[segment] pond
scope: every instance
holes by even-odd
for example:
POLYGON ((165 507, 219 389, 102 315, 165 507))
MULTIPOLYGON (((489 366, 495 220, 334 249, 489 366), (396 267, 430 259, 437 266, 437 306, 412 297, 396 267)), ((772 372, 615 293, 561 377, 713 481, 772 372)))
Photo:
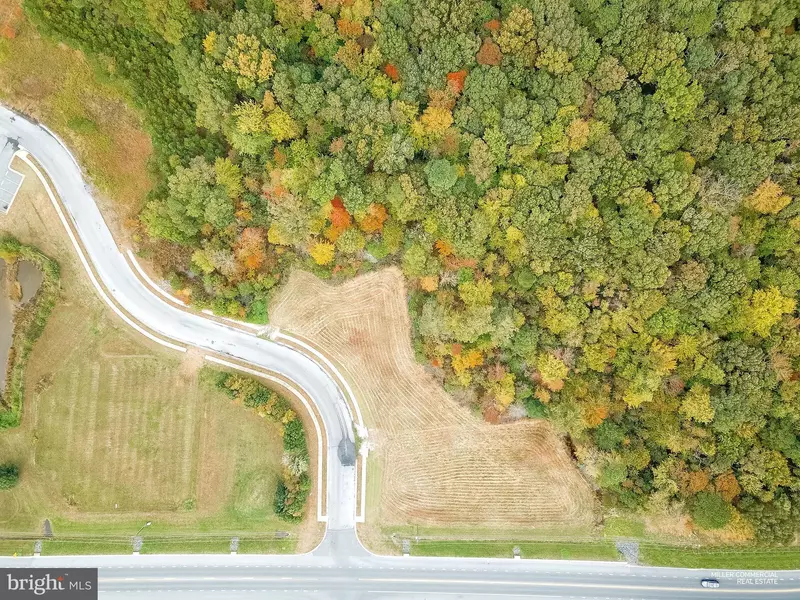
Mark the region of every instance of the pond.
POLYGON ((5 260, 0 259, 0 366, 0 394, 5 389, 6 371, 9 353, 12 345, 13 335, 14 314, 19 305, 24 304, 34 297, 43 280, 43 274, 33 262, 23 260, 18 263, 17 276, 17 283, 20 289, 13 289, 17 286, 12 282, 9 286, 7 271, 9 267, 5 260), (13 297, 21 297, 19 302, 14 302, 13 297))
POLYGON ((19 262, 17 280, 21 287, 22 296, 21 297, 21 303, 24 304, 34 297, 40 286, 43 280, 43 274, 33 262, 24 260, 19 262))

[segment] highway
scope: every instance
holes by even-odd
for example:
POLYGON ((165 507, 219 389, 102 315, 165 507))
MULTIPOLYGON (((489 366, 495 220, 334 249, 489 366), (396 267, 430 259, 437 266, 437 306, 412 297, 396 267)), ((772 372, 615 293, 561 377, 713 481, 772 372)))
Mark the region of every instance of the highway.
POLYGON ((410 598, 432 599, 437 598, 610 598, 633 599, 800 598, 800 572, 756 573, 700 571, 629 566, 625 563, 496 559, 466 559, 364 556, 360 557, 278 556, 172 556, 143 556, 30 558, 0 561, 0 566, 44 566, 49 567, 100 566, 100 597, 160 600, 170 598, 230 598, 236 600, 287 598, 334 599, 338 600, 410 598), (718 589, 705 589, 700 586, 700 578, 716 575, 722 586, 718 589), (736 582, 749 579, 751 583, 736 582))
POLYGON ((70 151, 46 129, 0 106, 0 135, 16 139, 24 153, 29 153, 47 174, 65 211, 64 224, 78 233, 74 245, 101 297, 131 326, 152 339, 180 351, 195 348, 289 378, 312 399, 322 419, 328 446, 325 508, 326 538, 311 554, 289 556, 167 555, 0 558, 0 567, 99 567, 101 596, 158 600, 164 598, 220 599, 283 598, 423 598, 622 598, 626 599, 725 598, 800 598, 800 570, 771 573, 736 573, 642 567, 617 562, 543 561, 536 560, 391 557, 373 556, 362 547, 356 536, 356 468, 342 463, 337 450, 344 439, 352 444, 354 421, 342 390, 326 371, 307 354, 174 305, 144 284, 115 242, 70 151), (719 589, 700 588, 700 579, 715 576, 722 584, 719 589))

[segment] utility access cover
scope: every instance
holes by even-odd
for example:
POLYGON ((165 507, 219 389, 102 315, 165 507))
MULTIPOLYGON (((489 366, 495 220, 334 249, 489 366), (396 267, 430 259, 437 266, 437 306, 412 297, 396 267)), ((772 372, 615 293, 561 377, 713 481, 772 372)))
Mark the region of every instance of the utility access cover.
POLYGON ((338 450, 339 458, 342 465, 347 466, 354 466, 356 461, 356 454, 355 443, 347 438, 343 438, 339 445, 338 450))

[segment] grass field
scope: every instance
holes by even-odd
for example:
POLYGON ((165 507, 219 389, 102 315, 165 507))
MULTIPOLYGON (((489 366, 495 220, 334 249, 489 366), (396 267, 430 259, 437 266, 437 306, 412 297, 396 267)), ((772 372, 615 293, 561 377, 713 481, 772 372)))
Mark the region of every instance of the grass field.
MULTIPOLYGON (((308 338, 341 365, 360 402, 369 431, 367 527, 438 526, 458 527, 489 526, 503 530, 554 525, 582 526, 593 522, 596 508, 592 492, 571 461, 565 446, 545 421, 527 421, 497 425, 487 425, 449 395, 414 359, 409 337, 409 323, 402 274, 396 269, 385 269, 333 287, 304 272, 294 272, 271 305, 271 323, 308 338)), ((363 540, 371 540, 370 532, 361 530, 363 540)))
POLYGON ((82 53, 41 37, 19 9, 22 0, 0 0, 0 100, 43 121, 65 139, 100 191, 105 216, 117 235, 123 230, 121 222, 137 214, 151 185, 147 164, 152 150, 149 136, 143 131, 139 115, 126 104, 126 92, 122 82, 109 76, 108 65, 88 62, 82 53), (6 23, 11 29, 3 28, 6 23))
MULTIPOLYGON (((564 539, 549 541, 532 541, 524 539, 447 540, 443 539, 425 539, 415 540, 413 536, 399 536, 395 539, 411 539, 410 551, 411 555, 430 556, 450 556, 510 558, 514 547, 519 547, 522 558, 537 559, 603 560, 612 561, 621 560, 613 541, 594 540, 570 541, 564 539)), ((682 546, 661 545, 645 542, 640 545, 639 559, 641 564, 655 566, 689 568, 722 569, 758 569, 771 570, 800 568, 800 550, 796 548, 698 548, 682 546)), ((400 551, 395 542, 394 554, 400 551)))
MULTIPOLYGON (((21 483, 11 491, 0 492, 0 538, 14 534, 41 535, 43 521, 49 518, 58 539, 46 542, 43 553, 130 551, 129 539, 146 520, 154 524, 145 530, 145 551, 228 551, 230 536, 239 535, 245 548, 263 551, 291 551, 313 547, 321 533, 316 523, 291 525, 277 519, 272 508, 283 445, 277 428, 199 380, 200 361, 161 349, 128 329, 97 298, 78 262, 54 211, 35 177, 18 163, 14 165, 28 175, 9 215, 0 218, 0 229, 60 260, 62 271, 62 296, 32 353, 27 371, 25 403, 20 427, 0 432, 0 462, 13 461, 21 464, 21 483), (264 541, 278 530, 292 533, 290 539, 264 541)), ((0 540, 0 553, 32 552, 32 541, 0 540)))
POLYGON ((769 548, 750 548, 734 549, 730 548, 716 549, 711 548, 700 549, 659 546, 649 546, 645 545, 640 548, 640 561, 644 564, 671 567, 699 568, 734 569, 763 569, 767 570, 790 569, 800 569, 800 549, 794 548, 779 549, 769 548))
POLYGON ((482 541, 437 541, 417 541, 411 544, 411 555, 430 556, 489 557, 500 558, 512 558, 514 546, 519 548, 521 557, 531 559, 597 560, 612 561, 619 560, 619 556, 613 543, 607 542, 519 542, 494 540, 482 541))

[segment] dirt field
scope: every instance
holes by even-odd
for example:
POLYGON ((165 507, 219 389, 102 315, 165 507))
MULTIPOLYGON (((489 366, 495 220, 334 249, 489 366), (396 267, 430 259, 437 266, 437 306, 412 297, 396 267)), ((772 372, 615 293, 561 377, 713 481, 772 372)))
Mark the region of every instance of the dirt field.
POLYGON ((8 232, 59 260, 62 270, 62 296, 32 354, 27 371, 25 403, 21 427, 0 432, 0 462, 19 462, 22 474, 19 486, 1 495, 0 535, 16 532, 38 533, 45 518, 51 519, 56 534, 133 534, 144 520, 154 521, 147 535, 199 535, 293 531, 300 536, 300 548, 313 547, 318 531, 315 523, 293 526, 277 519, 272 508, 282 449, 278 428, 200 382, 197 355, 184 356, 156 346, 121 323, 97 297, 79 263, 54 210, 35 177, 19 160, 13 165, 27 176, 9 215, 0 217, 0 232, 8 232))
POLYGON ((545 421, 527 421, 495 426, 484 423, 458 404, 415 362, 409 338, 409 325, 402 274, 394 268, 362 276, 340 286, 329 285, 304 272, 294 272, 272 304, 270 323, 308 338, 339 363, 357 395, 370 431, 371 456, 367 524, 374 527, 415 525, 426 526, 448 526, 547 527, 561 524, 584 525, 593 521, 595 507, 591 490, 571 463, 566 449, 545 421))

